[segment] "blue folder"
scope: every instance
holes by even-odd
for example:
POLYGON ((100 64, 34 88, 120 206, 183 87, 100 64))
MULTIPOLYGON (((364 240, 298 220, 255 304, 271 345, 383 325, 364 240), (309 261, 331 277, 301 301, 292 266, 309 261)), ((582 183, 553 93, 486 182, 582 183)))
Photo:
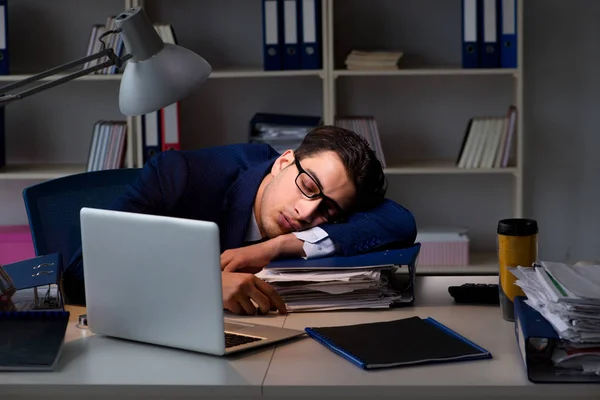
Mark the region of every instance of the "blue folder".
POLYGON ((10 71, 9 64, 9 48, 8 44, 9 40, 8 23, 8 11, 7 0, 0 0, 0 30, 3 30, 0 34, 0 75, 9 75, 10 71))
POLYGON ((417 243, 412 246, 407 248, 383 250, 360 254, 352 256, 338 256, 309 259, 298 258, 277 260, 272 262, 265 267, 266 269, 277 270, 301 269, 305 270, 324 269, 353 268, 360 268, 376 266, 397 265, 414 266, 420 249, 420 243, 417 243))
POLYGON ((497 0, 500 2, 499 11, 499 37, 501 45, 500 58, 501 68, 517 68, 517 34, 517 0, 497 0))
POLYGON ((527 297, 517 296, 514 301, 515 329, 515 334, 524 363, 528 379, 532 382, 541 383, 579 382, 600 383, 600 375, 581 375, 562 373, 553 366, 551 359, 554 349, 561 344, 562 340, 549 322, 537 311, 524 302, 527 297))
POLYGON ((462 0, 462 15, 461 19, 462 25, 462 68, 478 68, 480 65, 480 47, 479 43, 481 40, 480 17, 481 11, 479 0, 462 0))
POLYGON ((487 359, 492 358, 492 354, 488 351, 460 334, 430 317, 424 319, 417 316, 381 322, 372 322, 350 325, 318 327, 306 327, 305 332, 311 337, 330 350, 359 367, 366 370, 395 367, 405 367, 424 364, 487 359))

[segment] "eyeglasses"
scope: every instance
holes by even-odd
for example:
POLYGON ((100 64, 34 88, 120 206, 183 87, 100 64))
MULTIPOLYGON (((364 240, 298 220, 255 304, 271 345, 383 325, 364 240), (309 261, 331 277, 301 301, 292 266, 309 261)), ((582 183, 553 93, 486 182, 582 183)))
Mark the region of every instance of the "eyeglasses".
POLYGON ((322 200, 319 205, 318 208, 319 213, 330 223, 335 223, 344 222, 346 218, 345 213, 335 201, 323 194, 322 188, 318 182, 307 172, 302 167, 298 159, 295 159, 295 164, 298 170, 298 174, 295 180, 296 185, 302 194, 309 199, 321 198, 322 200))

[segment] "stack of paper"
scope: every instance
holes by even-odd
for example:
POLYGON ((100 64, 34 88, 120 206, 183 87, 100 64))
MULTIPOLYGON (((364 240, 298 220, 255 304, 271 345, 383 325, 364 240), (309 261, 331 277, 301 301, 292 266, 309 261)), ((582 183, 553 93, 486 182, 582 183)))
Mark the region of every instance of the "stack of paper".
POLYGON ((256 275, 272 285, 282 297, 286 304, 289 312, 310 311, 317 311, 365 308, 389 308, 392 303, 402 300, 402 296, 391 288, 389 274, 396 268, 392 266, 387 266, 357 271, 350 269, 331 271, 315 271, 289 270, 281 271, 265 269, 256 275))
POLYGON ((331 257, 307 260, 285 260, 272 263, 255 275, 273 286, 283 298, 289 312, 314 311, 372 308, 387 308, 396 303, 411 303, 413 298, 414 263, 419 252, 420 244, 407 249, 389 250, 349 257, 331 257))
POLYGON ((542 262, 533 268, 525 268, 521 267, 510 269, 517 279, 516 284, 522 288, 527 297, 526 303, 537 311, 552 325, 556 332, 563 341, 563 345, 555 351, 552 358, 556 367, 596 374, 600 374, 600 265, 585 263, 578 263, 574 265, 552 262, 542 262))

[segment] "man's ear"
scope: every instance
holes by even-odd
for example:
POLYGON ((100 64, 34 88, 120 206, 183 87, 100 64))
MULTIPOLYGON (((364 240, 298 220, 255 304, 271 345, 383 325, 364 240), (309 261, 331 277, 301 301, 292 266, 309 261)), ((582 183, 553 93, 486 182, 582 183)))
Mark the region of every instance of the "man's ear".
POLYGON ((271 170, 271 175, 275 176, 288 166, 294 162, 294 152, 295 151, 288 149, 277 158, 274 163, 271 170))

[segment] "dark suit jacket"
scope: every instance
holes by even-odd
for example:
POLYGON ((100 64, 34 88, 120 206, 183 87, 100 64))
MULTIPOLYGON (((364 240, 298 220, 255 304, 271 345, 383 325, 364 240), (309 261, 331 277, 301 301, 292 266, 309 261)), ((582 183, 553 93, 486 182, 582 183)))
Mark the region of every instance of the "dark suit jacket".
MULTIPOLYGON (((166 151, 154 156, 143 168, 138 178, 112 208, 116 210, 210 221, 214 222, 219 226, 221 251, 242 246, 244 240, 256 193, 261 182, 279 154, 267 144, 235 144, 225 146, 186 151, 166 151)), ((349 255, 365 252, 382 247, 403 247, 414 243, 416 235, 416 225, 412 213, 391 200, 386 200, 373 210, 352 214, 346 223, 321 225, 334 243, 340 254, 349 255)), ((73 258, 64 275, 65 292, 69 298, 81 297, 83 285, 83 268, 80 250, 73 258)), ((74 302, 82 303, 82 299, 74 302)))

